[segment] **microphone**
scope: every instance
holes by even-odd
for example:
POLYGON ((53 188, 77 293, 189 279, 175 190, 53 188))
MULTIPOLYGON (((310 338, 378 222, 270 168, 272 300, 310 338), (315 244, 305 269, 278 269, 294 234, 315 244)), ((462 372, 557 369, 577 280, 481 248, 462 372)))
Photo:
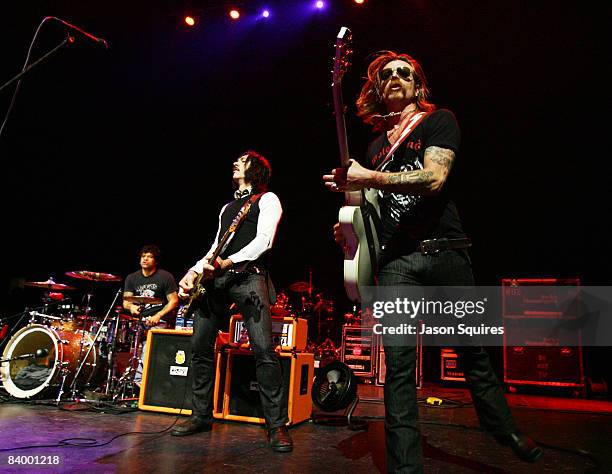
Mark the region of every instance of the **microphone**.
POLYGON ((14 360, 33 359, 43 358, 49 355, 49 349, 44 348, 40 349, 37 349, 34 354, 25 354, 18 356, 0 360, 0 363, 4 363, 14 361, 14 360))
MULTIPOLYGON (((84 37, 107 49, 109 48, 107 41, 101 38, 99 38, 66 21, 56 17, 50 16, 45 19, 51 19, 59 22, 66 26, 72 30, 78 32, 84 37)), ((70 42, 74 42, 74 38, 70 35, 69 40, 70 42)))

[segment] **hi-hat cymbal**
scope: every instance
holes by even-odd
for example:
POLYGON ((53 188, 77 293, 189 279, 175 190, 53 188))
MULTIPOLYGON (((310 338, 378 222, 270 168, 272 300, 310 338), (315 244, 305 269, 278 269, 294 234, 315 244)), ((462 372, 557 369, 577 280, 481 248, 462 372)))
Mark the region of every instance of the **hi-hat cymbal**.
POLYGON ((137 304, 159 304, 163 303, 163 299, 151 297, 144 296, 130 295, 128 296, 124 296, 123 299, 124 301, 137 304))
POLYGON ((309 284, 307 282, 300 281, 296 282, 295 282, 290 285, 289 284, 289 289, 294 292, 302 293, 309 292, 311 288, 309 284))
POLYGON ((24 285, 30 287, 41 288, 53 291, 73 290, 77 289, 66 284, 56 283, 51 277, 49 280, 42 282, 25 282, 24 285))
POLYGON ((68 276, 74 278, 87 280, 94 281, 113 282, 117 282, 122 280, 122 278, 118 276, 107 273, 94 272, 90 271, 71 271, 64 273, 68 276))

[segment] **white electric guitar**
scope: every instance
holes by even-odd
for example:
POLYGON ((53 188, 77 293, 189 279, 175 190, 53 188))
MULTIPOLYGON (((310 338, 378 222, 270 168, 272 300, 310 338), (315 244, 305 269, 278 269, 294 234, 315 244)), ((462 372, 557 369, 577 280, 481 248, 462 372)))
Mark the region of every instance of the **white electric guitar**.
MULTIPOLYGON (((363 301, 365 287, 375 285, 376 266, 380 248, 377 232, 380 227, 380 213, 377 200, 377 190, 364 190, 345 193, 345 205, 339 211, 339 221, 343 235, 346 241, 344 260, 344 284, 347 295, 352 301, 363 301)), ((352 39, 350 29, 342 27, 336 39, 332 86, 336 124, 342 166, 347 166, 350 158, 349 154, 341 86, 343 77, 350 64, 351 44, 352 39)))

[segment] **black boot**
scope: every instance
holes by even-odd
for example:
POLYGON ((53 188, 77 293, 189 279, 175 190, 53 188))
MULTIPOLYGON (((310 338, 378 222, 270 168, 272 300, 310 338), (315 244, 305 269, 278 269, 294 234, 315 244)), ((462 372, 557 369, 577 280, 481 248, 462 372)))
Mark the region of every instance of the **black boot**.
POLYGON ((291 452, 293 448, 293 443, 288 431, 286 427, 282 426, 281 427, 275 428, 268 430, 268 438, 270 446, 273 451, 280 452, 291 452))
POLYGON ((543 451, 536 444, 531 438, 518 431, 517 431, 504 435, 494 437, 500 444, 511 447, 515 454, 521 459, 528 462, 535 462, 543 455, 543 451))
POLYGON ((181 423, 178 424, 172 429, 171 434, 173 436, 186 436, 205 431, 210 431, 212 428, 212 424, 209 420, 204 417, 196 415, 193 415, 181 423))

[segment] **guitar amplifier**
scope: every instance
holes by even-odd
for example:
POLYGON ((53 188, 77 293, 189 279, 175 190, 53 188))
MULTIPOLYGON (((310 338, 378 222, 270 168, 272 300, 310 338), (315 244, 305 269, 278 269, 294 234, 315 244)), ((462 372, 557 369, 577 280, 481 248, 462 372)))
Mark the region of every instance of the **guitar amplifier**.
POLYGON ((152 329, 148 331, 147 342, 147 350, 143 362, 143 372, 138 407, 142 410, 190 415, 192 406, 191 402, 192 392, 191 355, 191 331, 160 329, 152 329))
POLYGON ((585 384, 581 335, 580 329, 568 324, 580 316, 579 305, 564 303, 578 300, 580 288, 580 279, 503 279, 502 283, 503 295, 504 348, 504 383, 511 385, 524 385, 584 388, 585 384))
POLYGON ((465 382, 466 380, 457 352, 451 348, 440 348, 440 358, 441 364, 440 379, 444 381, 465 382))
MULTIPOLYGON (((281 352, 290 352, 294 350, 298 352, 304 351, 307 345, 308 327, 306 319, 289 317, 280 318, 272 317, 272 339, 274 346, 281 346, 281 352)), ((245 349, 250 348, 248 337, 248 333, 241 314, 231 315, 229 332, 231 343, 240 345, 240 347, 245 349)))
MULTIPOLYGON (((386 378, 386 372, 385 353, 381 335, 376 335, 376 349, 377 359, 376 370, 376 378, 375 383, 379 386, 384 386, 386 378)), ((417 335, 416 346, 416 365, 415 369, 416 387, 420 389, 422 388, 423 378, 423 355, 422 336, 417 335)))
MULTIPOLYGON (((216 376, 213 400, 213 416, 217 419, 229 420, 261 424, 265 423, 256 379, 255 364, 255 358, 252 351, 239 349, 229 349, 216 354, 216 376)), ((284 392, 283 403, 287 405, 289 421, 288 425, 296 424, 309 419, 312 411, 312 403, 311 392, 314 375, 314 355, 310 353, 280 353, 279 358, 281 365, 284 392)))

